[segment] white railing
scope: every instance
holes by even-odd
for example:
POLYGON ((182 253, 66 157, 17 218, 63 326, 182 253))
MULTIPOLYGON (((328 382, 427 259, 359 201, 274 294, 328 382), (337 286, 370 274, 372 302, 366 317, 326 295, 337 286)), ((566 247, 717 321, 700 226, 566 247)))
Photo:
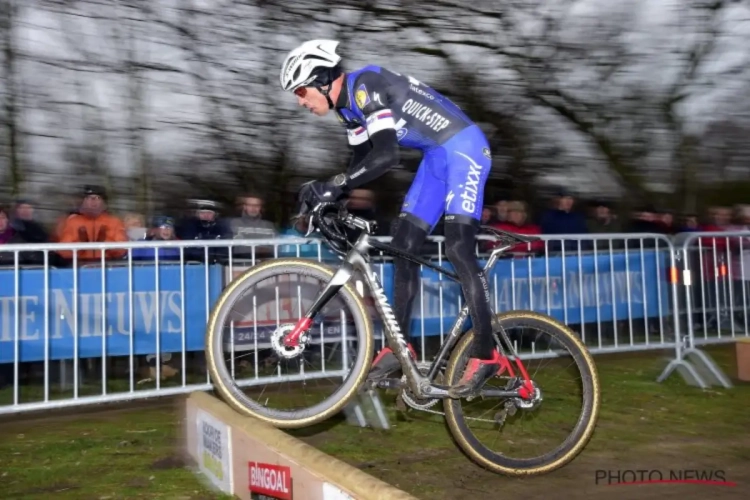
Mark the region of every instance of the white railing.
MULTIPOLYGON (((258 261, 292 255, 336 263, 338 258, 316 239, 291 238, 283 239, 20 245, 0 246, 0 385, 0 413, 14 413, 38 409, 177 394, 211 388, 203 356, 205 325, 216 298, 231 279, 258 261), (71 261, 61 262, 58 257, 61 250, 87 251, 92 260, 82 260, 73 252, 71 261), (237 255, 238 248, 251 249, 249 255, 237 255)), ((713 233, 707 236, 736 241, 736 246, 706 245, 703 233, 679 235, 675 243, 661 234, 615 234, 543 236, 543 242, 499 260, 489 275, 495 310, 530 309, 554 316, 574 329, 594 354, 655 349, 675 351, 660 381, 677 368, 692 383, 704 387, 716 382, 729 386, 729 382, 697 346, 749 336, 747 314, 750 270, 739 257, 749 250, 750 233, 713 233), (718 280, 702 279, 690 259, 697 255, 718 270, 718 280), (709 375, 695 366, 697 362, 709 367, 709 375)), ((463 303, 459 285, 427 267, 421 273, 419 296, 415 298, 411 327, 412 340, 422 360, 429 360, 453 323, 463 303)), ((267 345, 269 332, 290 306, 282 298, 252 313, 252 322, 233 322, 232 349, 240 351, 267 345)), ((335 372, 334 350, 348 344, 340 336, 346 328, 320 328, 319 353, 326 377, 335 372)), ((392 296, 392 259, 373 255, 384 289, 392 296)), ((443 237, 435 237, 422 251, 437 263, 451 268, 443 253, 443 237)), ((254 355, 247 368, 255 372, 248 384, 263 382, 263 360, 254 355)), ((479 258, 486 255, 488 240, 480 235, 477 247, 479 258)))
POLYGON ((741 338, 750 338, 750 321, 748 317, 750 293, 750 231, 727 231, 726 232, 682 233, 675 240, 675 257, 683 273, 680 300, 680 320, 686 332, 679 357, 670 363, 660 378, 665 379, 674 369, 683 368, 688 381, 704 387, 714 382, 727 387, 732 386, 730 381, 698 346, 734 342, 741 338), (694 365, 700 369, 695 371, 694 365))

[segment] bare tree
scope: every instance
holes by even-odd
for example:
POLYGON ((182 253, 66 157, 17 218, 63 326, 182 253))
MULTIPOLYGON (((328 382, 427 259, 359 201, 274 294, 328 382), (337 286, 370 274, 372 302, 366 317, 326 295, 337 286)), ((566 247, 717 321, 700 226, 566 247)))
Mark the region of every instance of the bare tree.
POLYGON ((21 187, 23 181, 21 157, 21 136, 19 118, 21 99, 18 84, 18 76, 16 68, 18 55, 16 45, 17 28, 16 19, 19 8, 17 0, 3 0, 0 9, 0 38, 2 42, 2 54, 3 58, 2 71, 3 103, 1 116, 4 132, 5 153, 8 169, 7 182, 2 183, 10 187, 10 194, 17 195, 21 187))
MULTIPOLYGON (((302 40, 320 37, 340 39, 346 70, 370 63, 384 65, 426 81, 461 105, 484 130, 491 143, 494 162, 487 193, 501 187, 530 202, 551 177, 588 180, 591 192, 616 183, 629 194, 627 200, 647 199, 655 184, 665 185, 684 208, 695 205, 699 173, 708 163, 732 163, 715 178, 733 175, 745 154, 740 143, 717 143, 716 132, 702 133, 707 122, 739 122, 736 105, 710 108, 700 102, 727 103, 742 93, 749 43, 739 25, 748 8, 738 2, 691 0, 683 4, 648 3, 650 9, 663 9, 646 17, 643 2, 628 0, 619 3, 566 0, 510 0, 505 2, 438 0, 427 9, 418 4, 395 0, 343 1, 334 6, 306 0, 290 4, 245 0, 226 0, 211 3, 132 0, 30 0, 2 13, 2 140, 10 187, 26 180, 43 180, 50 190, 61 190, 86 175, 107 179, 113 191, 145 212, 168 210, 190 195, 212 196, 230 205, 236 196, 250 189, 263 192, 276 220, 283 223, 292 207, 293 193, 303 180, 343 171, 348 160, 346 141, 337 120, 312 118, 297 109, 295 99, 278 88, 278 72, 285 53, 302 40), (34 37, 18 35, 34 29, 34 37), (62 169, 75 175, 56 175, 62 169), (24 14, 43 11, 42 17, 24 14)), ((387 204, 397 206, 420 156, 404 150, 403 165, 372 185, 387 193, 387 204)))

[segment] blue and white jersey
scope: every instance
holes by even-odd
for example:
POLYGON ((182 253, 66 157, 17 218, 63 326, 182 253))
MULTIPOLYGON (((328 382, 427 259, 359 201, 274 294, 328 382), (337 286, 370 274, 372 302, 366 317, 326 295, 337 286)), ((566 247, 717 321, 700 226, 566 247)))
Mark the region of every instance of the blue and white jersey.
POLYGON ((459 107, 447 98, 428 86, 409 76, 405 76, 374 65, 370 65, 348 74, 335 108, 340 120, 347 129, 349 144, 356 145, 366 142, 371 134, 388 128, 396 129, 399 143, 402 147, 427 151, 445 143, 461 131, 474 124, 459 107))

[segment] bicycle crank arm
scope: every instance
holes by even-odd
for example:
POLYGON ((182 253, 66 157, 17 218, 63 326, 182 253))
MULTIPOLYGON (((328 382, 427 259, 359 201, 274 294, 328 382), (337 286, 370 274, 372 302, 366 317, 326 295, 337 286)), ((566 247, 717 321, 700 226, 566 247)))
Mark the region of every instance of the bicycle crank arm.
POLYGON ((405 385, 403 381, 399 379, 388 378, 384 379, 368 382, 373 385, 379 389, 402 389, 405 385))

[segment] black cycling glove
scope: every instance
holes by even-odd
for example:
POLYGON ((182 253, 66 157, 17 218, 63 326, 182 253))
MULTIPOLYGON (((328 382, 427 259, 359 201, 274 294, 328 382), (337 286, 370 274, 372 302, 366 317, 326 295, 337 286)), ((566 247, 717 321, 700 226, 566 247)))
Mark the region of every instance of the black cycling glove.
POLYGON ((337 200, 344 194, 341 188, 328 181, 311 181, 302 185, 299 195, 300 203, 306 204, 311 208, 322 202, 333 202, 337 200))

